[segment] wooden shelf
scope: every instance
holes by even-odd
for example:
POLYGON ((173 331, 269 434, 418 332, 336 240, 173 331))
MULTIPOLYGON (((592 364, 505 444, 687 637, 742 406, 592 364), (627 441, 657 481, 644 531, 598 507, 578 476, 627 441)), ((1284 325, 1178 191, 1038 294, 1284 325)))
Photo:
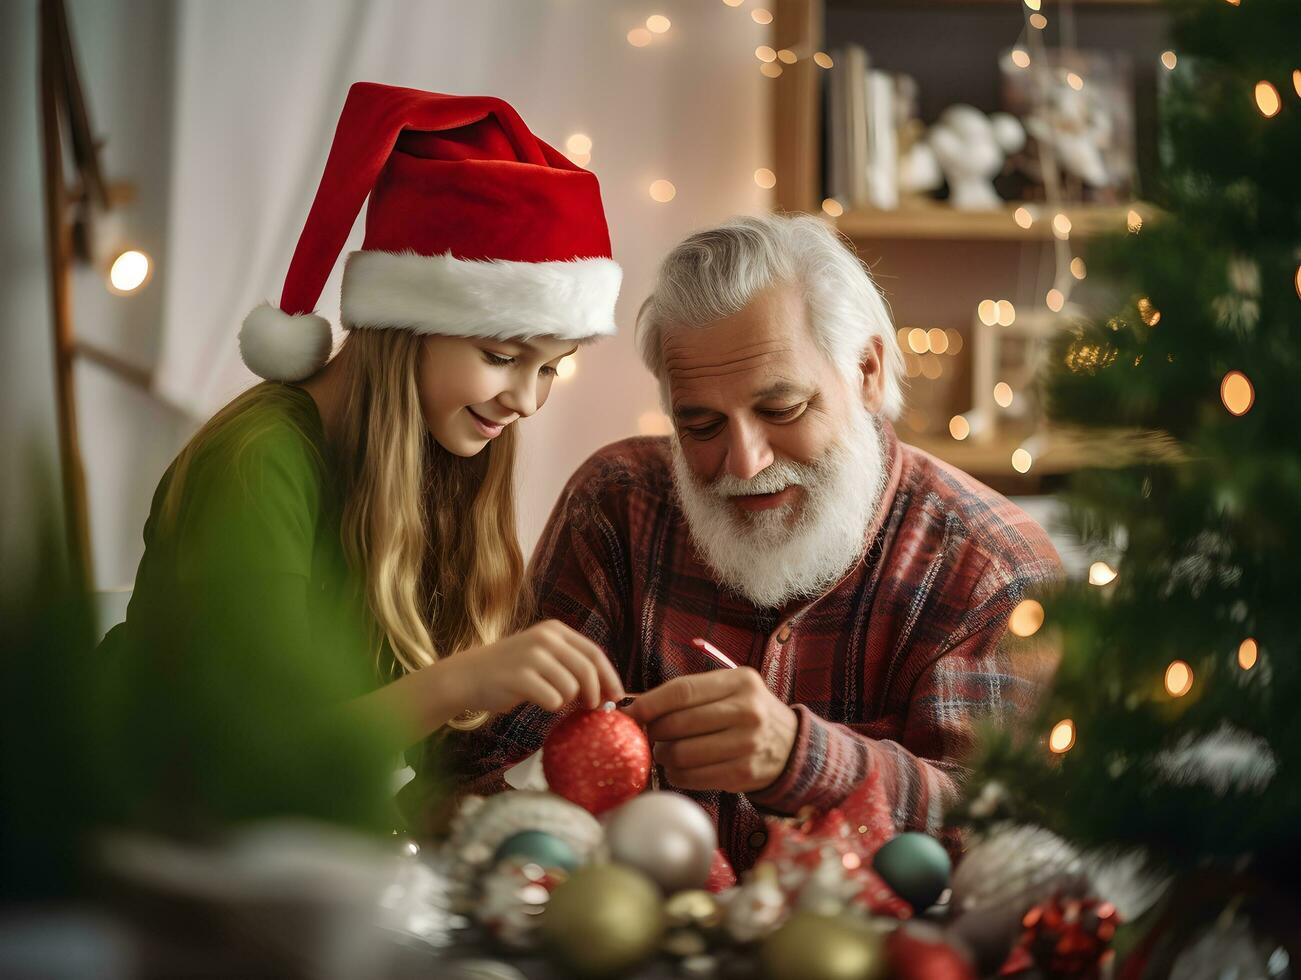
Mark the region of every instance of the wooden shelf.
MULTIPOLYGON (((852 240, 897 239, 916 239, 970 241, 1045 242, 1054 240, 1050 214, 1040 213, 1031 228, 1023 229, 1015 222, 1014 213, 1019 205, 1012 201, 1004 208, 986 211, 959 211, 941 204, 915 205, 889 211, 862 209, 845 213, 836 222, 838 230, 852 240)), ((1153 206, 1140 202, 1126 205, 1069 207, 1064 210, 1072 225, 1071 236, 1076 238, 1123 231, 1127 228, 1128 214, 1132 207, 1147 222, 1154 214, 1153 206)), ((1042 209, 1042 204, 1030 202, 1024 206, 1042 209)))

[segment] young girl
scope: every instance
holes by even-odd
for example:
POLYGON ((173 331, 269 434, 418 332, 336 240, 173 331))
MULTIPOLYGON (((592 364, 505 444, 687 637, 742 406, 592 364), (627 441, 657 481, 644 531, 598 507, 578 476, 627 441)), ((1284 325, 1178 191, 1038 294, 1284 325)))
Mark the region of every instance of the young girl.
POLYGON ((206 424, 175 461, 158 488, 145 532, 146 547, 126 621, 105 641, 109 651, 152 658, 152 669, 170 671, 178 655, 203 664, 177 705, 251 663, 281 671, 278 694, 248 691, 251 700, 304 689, 328 667, 352 673, 359 709, 393 720, 409 744, 445 726, 467 728, 525 701, 553 711, 576 699, 589 707, 624 695, 619 678, 599 648, 568 627, 549 621, 512 634, 528 616, 520 606, 522 561, 516 537, 512 485, 516 423, 542 408, 561 360, 584 341, 610 333, 621 273, 613 261, 596 179, 532 135, 511 107, 493 98, 460 98, 359 82, 350 90, 313 206, 293 256, 279 308, 263 305, 246 318, 239 340, 247 366, 267 380, 234 400, 206 424), (369 196, 365 242, 347 261, 342 289, 343 344, 330 362, 331 329, 312 310, 363 202, 369 196))

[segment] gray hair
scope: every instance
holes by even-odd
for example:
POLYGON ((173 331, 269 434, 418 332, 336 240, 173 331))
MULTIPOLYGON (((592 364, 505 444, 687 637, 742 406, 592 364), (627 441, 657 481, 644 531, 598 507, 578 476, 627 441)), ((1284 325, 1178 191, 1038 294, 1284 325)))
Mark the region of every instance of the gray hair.
POLYGON ((665 327, 704 327, 740 311, 763 289, 778 283, 795 283, 803 289, 816 342, 844 377, 854 382, 864 352, 878 337, 882 344, 883 399, 881 414, 896 419, 903 405, 903 360, 887 308, 866 267, 824 221, 811 215, 772 215, 737 217, 720 226, 693 234, 673 249, 661 263, 654 288, 638 313, 636 335, 642 360, 659 381, 667 405, 667 382, 663 370, 661 339, 665 327))

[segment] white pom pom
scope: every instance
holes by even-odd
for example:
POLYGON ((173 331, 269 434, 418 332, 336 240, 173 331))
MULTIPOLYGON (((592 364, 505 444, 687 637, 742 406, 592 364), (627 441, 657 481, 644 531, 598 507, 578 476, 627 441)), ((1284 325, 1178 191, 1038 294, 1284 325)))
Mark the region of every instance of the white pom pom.
POLYGON ((275 381, 299 381, 309 377, 327 362, 332 346, 332 335, 329 323, 323 318, 312 313, 291 315, 268 303, 262 303, 246 316, 239 334, 239 346, 242 359, 248 368, 262 378, 275 381))

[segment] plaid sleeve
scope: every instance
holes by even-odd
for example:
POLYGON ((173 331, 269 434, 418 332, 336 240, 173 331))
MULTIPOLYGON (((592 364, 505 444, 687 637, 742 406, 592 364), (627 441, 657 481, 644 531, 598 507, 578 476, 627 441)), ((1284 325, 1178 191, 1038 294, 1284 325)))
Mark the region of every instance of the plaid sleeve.
POLYGON ((773 785, 749 796, 757 807, 787 816, 808 805, 821 811, 834 807, 875 771, 899 829, 936 833, 941 826, 945 809, 956 801, 966 771, 962 764, 975 746, 977 723, 1025 709, 1033 702, 1042 676, 1042 662, 1013 649, 1006 641, 1006 618, 1021 596, 1021 589, 1010 590, 984 611, 982 627, 954 637, 938 656, 917 655, 920 666, 912 683, 902 732, 897 740, 870 738, 856 731, 855 727, 826 721, 803 705, 794 705, 799 718, 798 736, 784 772, 773 785))

